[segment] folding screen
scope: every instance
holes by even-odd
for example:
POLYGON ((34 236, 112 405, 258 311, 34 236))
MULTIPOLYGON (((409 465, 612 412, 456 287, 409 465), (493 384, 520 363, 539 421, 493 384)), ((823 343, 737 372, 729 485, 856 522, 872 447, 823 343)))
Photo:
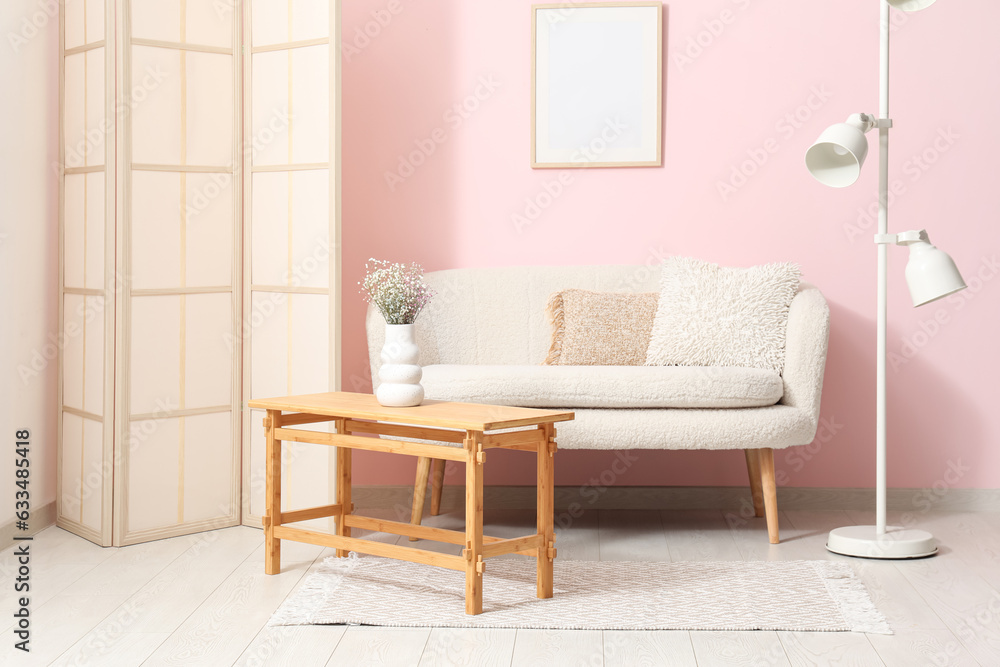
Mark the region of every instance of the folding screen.
POLYGON ((105 464, 113 459, 114 427, 114 271, 108 271, 108 259, 115 257, 115 233, 106 222, 114 217, 114 117, 108 112, 114 108, 114 58, 105 35, 113 35, 113 17, 106 14, 104 0, 66 0, 60 26, 60 78, 62 82, 59 173, 61 182, 60 317, 62 323, 59 398, 60 403, 57 514, 61 525, 99 544, 111 544, 112 478, 105 464))
MULTIPOLYGON (((101 544, 123 545, 239 523, 260 526, 253 498, 261 495, 263 463, 253 445, 261 428, 242 407, 246 396, 335 389, 337 361, 337 104, 336 9, 333 0, 254 1, 252 5, 234 0, 65 0, 62 15, 61 297, 62 321, 59 525, 101 544)), ((324 454, 292 452, 292 490, 299 481, 310 489, 293 503, 334 494, 332 464, 324 454)))
POLYGON ((127 429, 130 446, 121 448, 123 473, 120 518, 123 544, 239 522, 239 410, 237 348, 232 343, 238 330, 239 304, 237 265, 239 217, 237 169, 239 153, 237 14, 216 11, 208 0, 131 0, 125 30, 125 82, 134 99, 125 121, 125 265, 131 280, 124 281, 127 429))
MULTIPOLYGON (((244 203, 247 209, 245 275, 249 283, 245 321, 250 343, 244 351, 244 395, 246 399, 320 392, 337 386, 339 285, 336 277, 339 255, 337 216, 337 73, 336 7, 326 0, 254 0, 247 6, 248 86, 245 123, 250 132, 246 163, 250 176, 244 203)), ((334 503, 335 458, 328 449, 297 443, 284 444, 283 508, 300 508, 334 503)), ((244 429, 244 463, 249 484, 244 493, 244 523, 259 526, 264 507, 264 433, 260 426, 265 413, 252 410, 244 429)), ((322 527, 333 519, 315 520, 322 527)))

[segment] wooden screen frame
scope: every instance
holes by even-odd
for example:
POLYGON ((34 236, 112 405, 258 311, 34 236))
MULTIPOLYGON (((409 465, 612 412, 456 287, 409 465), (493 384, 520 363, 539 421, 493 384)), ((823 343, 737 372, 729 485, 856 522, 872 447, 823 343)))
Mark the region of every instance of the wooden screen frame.
MULTIPOLYGON (((230 159, 234 175, 231 285, 225 292, 231 293, 231 317, 234 346, 231 358, 230 431, 233 438, 228 515, 193 521, 185 521, 166 527, 135 531, 129 530, 129 510, 130 428, 133 421, 141 421, 145 415, 132 415, 130 403, 131 385, 130 380, 132 300, 135 295, 131 277, 132 243, 132 175, 135 170, 155 171, 157 166, 134 163, 132 159, 132 113, 124 114, 119 141, 117 179, 118 205, 118 269, 126 276, 117 292, 116 309, 120 314, 116 336, 121 343, 117 351, 119 355, 115 420, 116 446, 116 467, 114 501, 114 544, 121 546, 231 526, 239 524, 240 467, 241 453, 238 444, 241 425, 240 378, 239 364, 241 353, 238 333, 242 318, 240 253, 242 210, 241 180, 237 177, 242 158, 241 89, 243 78, 241 51, 241 13, 233 10, 232 45, 228 48, 192 45, 137 38, 133 38, 131 0, 115 0, 120 18, 116 42, 119 46, 119 68, 126 91, 131 88, 133 46, 143 46, 229 55, 233 65, 233 148, 230 159)), ((141 289, 139 296, 211 293, 221 293, 214 288, 141 289)), ((155 418, 160 420, 208 413, 204 408, 190 408, 161 413, 155 418)), ((172 166, 164 171, 194 173, 204 172, 195 165, 187 168, 172 166)))
MULTIPOLYGON (((328 162, 296 166, 300 168, 325 168, 329 170, 330 251, 328 288, 257 285, 253 283, 251 271, 252 247, 252 174, 273 171, 287 171, 288 165, 254 167, 250 151, 244 154, 242 163, 244 224, 243 235, 243 313, 252 313, 252 293, 260 291, 279 291, 289 294, 328 294, 330 298, 329 321, 328 380, 330 391, 339 391, 341 383, 341 317, 342 283, 340 275, 341 257, 341 93, 340 89, 341 73, 341 0, 330 0, 329 37, 265 45, 254 48, 252 37, 252 0, 243 0, 243 69, 245 73, 243 89, 243 129, 248 135, 252 130, 252 58, 257 53, 329 44, 330 99, 329 108, 334 125, 330 128, 328 162)), ((244 341, 242 352, 242 394, 243 418, 242 441, 243 463, 242 524, 258 528, 262 525, 262 514, 254 514, 251 505, 251 496, 255 477, 251 457, 252 434, 255 429, 263 429, 261 422, 252 422, 252 413, 247 404, 251 397, 252 343, 244 341)), ((330 493, 335 495, 337 470, 335 464, 330 476, 330 493)))
MULTIPOLYGON (((58 53, 58 78, 59 93, 58 114, 58 162, 56 166, 58 183, 58 320, 61 333, 65 323, 65 298, 67 294, 102 297, 104 334, 102 362, 103 375, 101 427, 102 470, 108 470, 114 460, 115 431, 113 421, 116 402, 114 377, 115 369, 115 297, 112 279, 109 287, 108 260, 114 261, 116 249, 116 237, 111 221, 117 204, 113 188, 108 186, 116 171, 115 144, 120 128, 114 113, 116 93, 114 84, 117 52, 114 48, 116 35, 115 12, 116 3, 104 2, 103 39, 66 50, 66 21, 65 0, 59 0, 58 53), (88 167, 66 168, 66 57, 97 48, 104 48, 104 107, 106 120, 112 125, 104 143, 103 169, 88 167), (66 175, 94 173, 99 171, 105 174, 104 235, 104 272, 101 288, 66 289, 65 282, 66 245, 65 241, 66 175)), ((81 411, 68 409, 64 402, 65 350, 60 346, 57 361, 57 466, 56 525, 101 546, 112 546, 114 537, 112 528, 114 488, 112 481, 106 474, 102 478, 98 496, 101 502, 100 527, 96 530, 68 516, 65 511, 63 481, 64 414, 75 414, 81 418, 99 421, 81 411)))

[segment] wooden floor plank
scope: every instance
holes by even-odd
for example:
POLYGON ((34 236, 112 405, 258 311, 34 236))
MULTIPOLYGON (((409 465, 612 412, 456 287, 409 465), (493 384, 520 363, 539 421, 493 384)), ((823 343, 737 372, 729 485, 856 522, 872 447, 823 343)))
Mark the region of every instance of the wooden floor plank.
POLYGON ((904 576, 975 658, 983 665, 1000 665, 1000 593, 969 568, 956 567, 942 559, 927 559, 897 565, 904 576))
POLYGON ((587 560, 596 561, 600 560, 599 512, 593 509, 584 511, 575 516, 569 509, 561 510, 557 507, 556 512, 555 529, 557 558, 565 560, 587 560))
POLYGON ((869 635, 868 637, 883 663, 888 667, 943 666, 952 667, 984 667, 965 648, 949 629, 926 629, 917 631, 913 630, 896 631, 895 635, 869 635))
MULTIPOLYGON (((958 559, 984 579, 995 589, 1000 590, 1000 513, 952 513, 930 512, 915 518, 915 526, 933 533, 938 543, 940 552, 936 558, 958 559)), ((891 522, 898 524, 902 521, 905 513, 891 512, 887 515, 891 522)))
MULTIPOLYGON (((32 565, 31 602, 34 609, 44 605, 93 570, 100 563, 87 558, 78 563, 52 563, 45 565, 32 565)), ((13 609, 16 601, 21 595, 10 585, 5 585, 0 598, 0 610, 13 609)), ((13 616, 3 615, 0 618, 0 633, 13 627, 13 616)), ((14 581, 14 576, 5 576, 0 579, 4 583, 14 581)))
MULTIPOLYGON (((915 637, 918 647, 935 659, 959 659, 991 665, 1000 663, 1000 589, 992 584, 998 577, 989 565, 992 559, 990 543, 996 544, 1000 533, 988 519, 996 513, 987 514, 979 521, 961 513, 914 512, 890 511, 887 515, 888 525, 903 525, 927 530, 936 536, 940 549, 938 556, 910 561, 891 561, 894 567, 913 588, 923 607, 931 611, 940 624, 935 624, 936 633, 923 638, 915 637)), ((865 525, 874 523, 873 512, 849 512, 854 523, 865 525)))
POLYGON ((113 632, 103 635, 95 635, 92 631, 79 642, 65 652, 50 665, 54 667, 79 667, 83 665, 140 665, 169 637, 171 633, 113 632))
POLYGON ((671 562, 685 561, 742 560, 742 555, 734 540, 729 526, 722 512, 718 510, 662 510, 661 519, 671 562))
POLYGON ((233 665, 240 667, 259 667, 263 665, 270 667, 322 667, 327 664, 346 630, 346 626, 323 625, 319 626, 267 626, 262 629, 233 665))
POLYGON ((431 632, 431 628, 403 628, 351 626, 346 630, 327 664, 331 667, 417 667, 420 663, 423 652, 431 632))
POLYGON ((772 560, 787 560, 789 551, 787 546, 793 540, 805 535, 808 531, 793 529, 784 511, 779 511, 780 538, 782 543, 776 544, 768 543, 766 522, 763 517, 748 516, 732 511, 724 511, 723 516, 730 529, 731 535, 741 555, 742 560, 751 561, 772 560))
POLYGON ((805 510, 791 510, 784 512, 788 536, 786 540, 783 536, 779 556, 785 560, 828 560, 848 562, 854 562, 854 559, 829 552, 826 548, 830 531, 851 524, 851 519, 847 512, 840 510, 827 511, 805 510))
POLYGON ((433 628, 430 633, 419 663, 420 667, 509 667, 512 663, 512 658, 517 631, 512 629, 478 628, 433 628))
POLYGON ((14 647, 15 639, 12 628, 0 634, 0 665, 47 665, 58 658, 68 649, 89 632, 109 614, 124 602, 125 595, 102 595, 72 596, 61 594, 38 608, 31 610, 31 623, 30 654, 26 656, 14 647))
POLYGON ((698 667, 746 667, 752 665, 772 667, 791 666, 776 632, 713 632, 690 632, 698 667))
MULTIPOLYGON (((35 567, 53 564, 89 562, 97 564, 114 554, 114 550, 101 547, 74 534, 55 526, 51 526, 37 533, 32 541, 32 562, 35 567)), ((7 561, 13 556, 14 546, 3 551, 0 555, 0 572, 7 561)))
POLYGON ((687 631, 613 631, 607 630, 603 632, 604 654, 604 663, 606 667, 660 667, 666 665, 673 667, 693 667, 697 665, 691 638, 691 633, 687 631))
POLYGON ((734 540, 744 560, 839 560, 845 558, 826 551, 825 545, 830 530, 850 523, 850 516, 842 510, 822 511, 808 510, 779 511, 780 531, 780 544, 768 544, 764 518, 748 517, 731 512, 723 513, 734 540))
MULTIPOLYGON (((146 658, 199 607, 202 602, 232 574, 260 544, 261 532, 245 527, 234 527, 196 535, 190 547, 104 619, 67 651, 64 657, 73 656, 82 661, 76 664, 93 664, 100 661, 90 657, 103 655, 97 650, 109 642, 107 638, 125 635, 163 635, 162 641, 150 646, 146 658)), ((142 651, 149 645, 138 641, 144 637, 132 638, 137 641, 135 651, 142 651)))
POLYGON ((670 560, 667 538, 664 533, 661 513, 657 510, 600 510, 598 514, 599 528, 599 553, 601 561, 643 561, 666 562, 670 560))
POLYGON ((262 545, 224 581, 150 657, 144 665, 151 667, 163 665, 207 666, 230 665, 237 660, 268 620, 273 612, 312 564, 312 560, 293 563, 283 561, 281 574, 270 575, 264 574, 264 550, 262 545))
POLYGON ((788 658, 792 665, 814 665, 818 667, 839 667, 845 665, 857 667, 883 667, 884 663, 866 635, 860 633, 838 632, 777 632, 778 636, 788 658))
POLYGON ((132 595, 176 559, 200 540, 210 539, 217 532, 212 532, 167 539, 124 547, 111 549, 113 554, 63 592, 67 595, 132 595))
POLYGON ((954 634, 897 568, 895 561, 880 561, 858 559, 854 568, 859 577, 864 583, 875 605, 885 616, 895 634, 891 635, 868 635, 869 640, 886 666, 931 665, 977 665, 978 663, 954 634))
POLYGON ((515 639, 512 664, 521 667, 549 667, 553 665, 584 665, 588 667, 599 667, 604 665, 604 652, 602 631, 565 631, 517 629, 515 639))

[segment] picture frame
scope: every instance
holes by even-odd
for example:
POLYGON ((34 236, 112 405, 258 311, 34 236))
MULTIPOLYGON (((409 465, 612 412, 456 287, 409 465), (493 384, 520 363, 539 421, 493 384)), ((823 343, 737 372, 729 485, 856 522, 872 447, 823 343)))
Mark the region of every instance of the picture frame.
POLYGON ((662 165, 662 3, 657 1, 561 4, 532 5, 531 146, 531 168, 652 167, 662 165))

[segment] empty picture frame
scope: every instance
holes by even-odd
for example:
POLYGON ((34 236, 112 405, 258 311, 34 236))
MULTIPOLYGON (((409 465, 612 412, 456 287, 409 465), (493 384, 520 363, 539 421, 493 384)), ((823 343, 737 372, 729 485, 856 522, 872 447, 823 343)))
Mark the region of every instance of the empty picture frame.
POLYGON ((634 167, 661 166, 662 2, 638 2, 532 5, 532 74, 531 167, 536 168, 634 167))

